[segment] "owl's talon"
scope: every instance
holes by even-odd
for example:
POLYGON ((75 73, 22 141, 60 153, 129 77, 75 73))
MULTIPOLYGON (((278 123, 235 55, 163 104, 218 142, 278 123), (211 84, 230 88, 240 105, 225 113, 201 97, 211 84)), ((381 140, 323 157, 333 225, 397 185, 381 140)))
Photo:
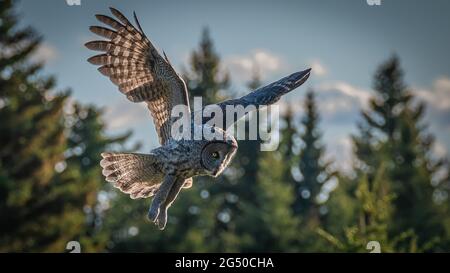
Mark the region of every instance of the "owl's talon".
POLYGON ((162 209, 160 212, 160 213, 156 222, 156 225, 157 223, 159 229, 162 230, 165 228, 167 221, 167 209, 162 209))
POLYGON ((149 211, 147 216, 150 221, 155 222, 157 221, 158 217, 158 216, 160 212, 159 206, 154 206, 153 203, 149 211))

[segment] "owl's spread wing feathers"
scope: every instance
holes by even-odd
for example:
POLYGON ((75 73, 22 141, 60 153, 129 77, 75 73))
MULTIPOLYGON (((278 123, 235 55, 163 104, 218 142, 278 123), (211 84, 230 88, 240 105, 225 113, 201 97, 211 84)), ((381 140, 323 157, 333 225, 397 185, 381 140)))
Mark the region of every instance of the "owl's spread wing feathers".
POLYGON ((161 144, 165 144, 170 137, 172 123, 170 116, 173 107, 177 105, 185 105, 189 112, 189 102, 187 90, 184 82, 178 75, 166 57, 162 57, 143 32, 135 14, 135 20, 138 28, 131 24, 125 16, 114 8, 110 8, 116 19, 103 15, 96 15, 96 19, 111 28, 96 26, 89 27, 92 32, 108 40, 93 41, 86 43, 86 47, 92 50, 105 52, 87 59, 91 64, 100 65, 98 70, 110 79, 131 102, 146 102, 153 118, 159 138, 161 144))
MULTIPOLYGON (((234 124, 226 124, 227 119, 226 116, 227 112, 226 110, 227 106, 232 106, 232 107, 240 105, 244 107, 244 108, 248 106, 253 105, 258 109, 259 107, 264 106, 270 105, 275 103, 284 95, 295 89, 301 85, 309 78, 311 69, 306 70, 294 73, 279 80, 263 87, 259 88, 252 92, 240 98, 227 100, 217 104, 222 111, 223 115, 223 124, 225 129, 234 124)), ((236 121, 235 122, 241 118, 246 114, 242 112, 237 112, 237 118, 232 120, 236 121)), ((208 117, 202 121, 205 122, 211 117, 208 117)), ((207 108, 207 106, 203 109, 207 108)))
POLYGON ((103 168, 102 173, 106 178, 106 181, 113 183, 114 187, 118 188, 123 192, 129 194, 132 199, 141 198, 145 198, 153 196, 157 191, 162 181, 164 176, 159 165, 156 156, 149 154, 123 153, 101 153, 103 158, 100 163, 101 167, 103 168))

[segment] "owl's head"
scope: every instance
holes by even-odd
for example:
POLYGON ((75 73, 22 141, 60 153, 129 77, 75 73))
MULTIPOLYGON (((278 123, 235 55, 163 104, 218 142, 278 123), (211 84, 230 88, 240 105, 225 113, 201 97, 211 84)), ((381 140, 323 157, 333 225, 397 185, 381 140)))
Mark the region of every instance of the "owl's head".
POLYGON ((219 176, 229 164, 234 156, 238 147, 236 140, 232 136, 228 136, 222 140, 213 140, 209 141, 203 146, 201 154, 201 164, 205 170, 206 174, 215 177, 219 176))

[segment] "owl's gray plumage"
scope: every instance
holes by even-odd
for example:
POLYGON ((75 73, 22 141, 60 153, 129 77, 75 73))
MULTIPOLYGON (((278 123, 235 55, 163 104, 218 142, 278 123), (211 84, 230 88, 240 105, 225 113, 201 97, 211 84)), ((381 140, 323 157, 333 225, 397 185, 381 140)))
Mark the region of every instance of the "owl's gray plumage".
MULTIPOLYGON (((227 118, 226 114, 227 114, 226 108, 229 106, 235 106, 239 105, 245 107, 252 105, 256 108, 273 104, 277 102, 283 95, 300 86, 308 79, 311 69, 307 69, 307 70, 294 73, 268 85, 262 87, 240 98, 227 100, 217 104, 220 108, 223 114, 223 119, 221 123, 223 126, 223 130, 234 124, 226 124, 227 118)), ((234 120, 238 120, 246 114, 245 112, 235 112, 236 116, 234 120)), ((203 117, 202 123, 205 123, 211 118, 209 117, 203 117)), ((202 110, 203 111, 211 106, 205 106, 202 110)), ((194 116, 197 113, 193 113, 194 116)))
MULTIPOLYGON (((202 139, 198 140, 174 139, 171 134, 172 125, 171 112, 174 106, 183 105, 190 117, 189 100, 186 85, 170 63, 167 56, 162 57, 144 33, 135 14, 136 27, 118 10, 110 8, 115 18, 103 15, 96 15, 97 19, 108 27, 93 26, 89 28, 92 32, 107 39, 88 42, 85 47, 105 53, 88 58, 89 63, 100 66, 98 70, 110 79, 131 102, 145 102, 152 116, 161 146, 153 150, 148 154, 126 153, 102 153, 103 158, 100 163, 106 180, 134 199, 154 196, 148 215, 150 219, 158 225, 160 229, 164 229, 167 219, 167 210, 177 197, 182 188, 192 187, 192 177, 199 175, 219 176, 231 161, 237 149, 237 141, 225 132, 227 126, 210 128, 217 136, 211 140, 202 139)), ((257 106, 269 105, 278 101, 280 97, 304 83, 310 75, 310 69, 295 73, 269 85, 258 89, 238 99, 228 100, 217 104, 223 111, 228 105, 257 106)), ((192 131, 202 129, 209 125, 203 124, 192 124, 192 131)))

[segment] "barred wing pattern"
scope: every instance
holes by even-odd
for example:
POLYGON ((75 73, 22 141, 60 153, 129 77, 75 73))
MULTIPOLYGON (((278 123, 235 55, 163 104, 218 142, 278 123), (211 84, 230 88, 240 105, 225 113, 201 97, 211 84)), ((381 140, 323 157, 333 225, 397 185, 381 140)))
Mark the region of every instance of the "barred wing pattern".
MULTIPOLYGON (((270 84, 260 88, 240 98, 227 100, 217 104, 221 108, 223 115, 223 124, 226 129, 234 124, 226 124, 227 119, 226 116, 227 112, 226 110, 227 106, 235 106, 242 105, 244 108, 250 105, 253 105, 257 108, 264 106, 270 105, 275 103, 284 95, 295 89, 304 83, 308 79, 310 75, 311 69, 306 70, 294 73, 279 80, 270 84)), ((234 123, 244 116, 242 113, 237 113, 238 115, 234 119, 234 123)), ((212 118, 208 117, 203 120, 203 123, 212 118)), ((207 105, 204 109, 208 107, 207 105)))
POLYGON ((189 104, 188 95, 185 83, 178 75, 166 57, 162 57, 143 32, 135 13, 134 16, 138 29, 133 25, 129 21, 124 15, 114 8, 109 8, 116 19, 103 15, 95 15, 98 20, 111 28, 93 26, 89 28, 93 33, 108 39, 88 42, 85 46, 90 49, 105 52, 87 59, 91 64, 100 65, 98 70, 110 79, 131 102, 146 102, 153 118, 160 142, 163 146, 171 136, 171 122, 170 116, 172 108, 177 105, 186 105, 189 112, 189 104))
POLYGON ((129 194, 132 199, 141 198, 146 198, 154 195, 159 188, 164 176, 158 163, 157 158, 153 154, 123 153, 112 153, 106 152, 101 154, 102 158, 100 164, 102 168, 102 173, 108 182, 113 183, 113 186, 119 189, 123 192, 129 194))

